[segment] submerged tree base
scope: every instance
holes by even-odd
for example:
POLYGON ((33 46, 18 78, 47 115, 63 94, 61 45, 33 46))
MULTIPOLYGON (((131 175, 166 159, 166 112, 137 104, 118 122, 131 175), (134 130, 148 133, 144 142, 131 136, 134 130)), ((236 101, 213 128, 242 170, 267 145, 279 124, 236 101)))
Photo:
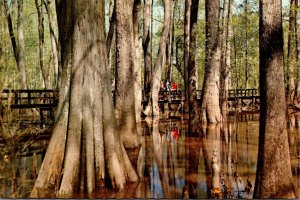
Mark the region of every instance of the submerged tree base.
POLYGON ((56 120, 50 143, 33 190, 30 197, 42 198, 50 192, 54 192, 56 197, 68 198, 78 191, 85 191, 89 194, 93 193, 97 185, 104 182, 105 178, 109 177, 112 187, 122 190, 127 181, 134 182, 139 180, 128 158, 120 137, 120 133, 117 129, 110 88, 110 78, 107 63, 104 28, 104 1, 89 1, 89 3, 81 1, 70 1, 71 6, 63 1, 58 1, 57 9, 62 52, 62 64, 63 68, 62 79, 60 87, 59 102, 56 114, 56 120), (71 20, 66 23, 66 19, 71 20))

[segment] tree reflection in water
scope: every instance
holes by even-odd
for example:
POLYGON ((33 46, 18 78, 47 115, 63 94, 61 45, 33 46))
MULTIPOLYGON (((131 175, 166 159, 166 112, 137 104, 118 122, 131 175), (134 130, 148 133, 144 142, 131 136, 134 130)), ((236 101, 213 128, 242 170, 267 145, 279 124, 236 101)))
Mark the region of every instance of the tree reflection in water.
MULTIPOLYGON (((223 198, 252 198, 253 187, 249 187, 249 184, 254 185, 257 158, 258 142, 258 130, 259 126, 258 121, 247 120, 243 122, 214 125, 203 127, 202 132, 198 136, 190 137, 187 131, 187 122, 183 120, 169 120, 171 119, 160 120, 157 118, 147 118, 141 130, 142 144, 139 149, 128 151, 130 158, 134 164, 140 178, 140 182, 127 185, 124 191, 119 192, 109 189, 100 189, 95 192, 94 198, 182 198, 186 197, 193 198, 214 198, 218 193, 217 186, 221 190, 223 198), (220 176, 213 175, 212 162, 214 152, 216 155, 216 164, 220 170, 220 176), (219 180, 219 187, 216 183, 212 180, 219 180)), ((37 168, 39 168, 42 161, 42 154, 32 154, 25 157, 10 157, 6 154, 1 154, 0 161, 0 194, 2 198, 15 197, 23 198, 27 197, 33 185, 37 168), (9 161, 7 158, 13 158, 9 161)), ((300 160, 296 157, 300 155, 300 115, 290 115, 289 132, 289 140, 291 155, 291 161, 295 187, 299 198, 300 195, 300 160)), ((84 193, 75 197, 87 197, 84 193)), ((4 148, 5 144, 1 144, 0 148, 4 148)))

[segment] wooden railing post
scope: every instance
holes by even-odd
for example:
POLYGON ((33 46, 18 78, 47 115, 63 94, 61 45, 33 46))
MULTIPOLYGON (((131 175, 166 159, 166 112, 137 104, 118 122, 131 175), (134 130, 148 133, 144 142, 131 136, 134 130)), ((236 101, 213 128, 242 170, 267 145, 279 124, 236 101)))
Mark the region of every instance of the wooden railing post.
POLYGON ((27 91, 27 95, 28 103, 31 104, 32 103, 31 100, 31 91, 27 91))
POLYGON ((18 100, 19 96, 18 98, 19 95, 17 90, 15 93, 15 104, 18 104, 18 100))

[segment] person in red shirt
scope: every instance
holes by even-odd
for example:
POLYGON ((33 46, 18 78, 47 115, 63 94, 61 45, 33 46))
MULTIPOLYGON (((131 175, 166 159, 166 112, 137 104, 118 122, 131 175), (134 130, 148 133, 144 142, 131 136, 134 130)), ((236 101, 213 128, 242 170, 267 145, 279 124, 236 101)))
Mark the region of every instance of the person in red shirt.
POLYGON ((173 131, 173 138, 176 140, 178 140, 179 136, 179 134, 178 130, 174 130, 176 131, 173 131))
POLYGON ((172 83, 172 88, 171 89, 175 91, 177 90, 177 83, 175 82, 172 83))

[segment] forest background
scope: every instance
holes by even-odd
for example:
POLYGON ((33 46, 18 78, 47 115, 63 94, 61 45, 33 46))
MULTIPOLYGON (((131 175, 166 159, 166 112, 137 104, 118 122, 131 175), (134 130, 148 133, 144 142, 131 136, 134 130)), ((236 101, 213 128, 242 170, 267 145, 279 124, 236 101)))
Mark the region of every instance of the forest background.
MULTIPOLYGON (((258 88, 259 84, 258 78, 259 74, 259 45, 258 38, 259 25, 258 0, 247 0, 247 11, 245 11, 245 0, 235 0, 233 8, 233 36, 231 39, 231 45, 233 49, 231 52, 231 85, 237 88, 258 88), (248 73, 248 78, 246 81, 246 73, 248 73)), ((25 67, 28 89, 45 89, 45 79, 49 84, 48 89, 56 88, 54 60, 51 48, 51 41, 49 19, 45 8, 43 8, 43 17, 42 15, 44 34, 43 61, 43 66, 46 72, 46 77, 43 78, 39 56, 40 52, 39 47, 39 22, 36 4, 35 0, 24 0, 24 19, 23 19, 25 51, 25 67)), ((7 23, 4 5, 0 3, 0 88, 7 88, 16 89, 20 88, 18 81, 19 73, 14 55, 7 23)), ((183 30, 184 23, 183 19, 184 13, 184 0, 179 0, 177 6, 174 17, 175 21, 174 25, 175 49, 177 55, 173 58, 173 63, 176 68, 172 72, 171 80, 177 82, 180 89, 184 89, 183 76, 182 70, 184 66, 183 54, 184 52, 184 34, 183 30)), ((201 90, 204 76, 205 56, 205 8, 204 1, 200 1, 198 14, 197 37, 197 46, 196 61, 198 68, 198 88, 201 90)), ((152 32, 153 36, 152 45, 152 63, 156 62, 156 54, 163 25, 163 1, 154 1, 153 8, 153 16, 152 21, 153 25, 152 32)), ((289 0, 283 0, 283 13, 284 45, 285 51, 284 62, 287 63, 287 54, 289 19, 289 0)), ((15 36, 17 38, 17 5, 16 1, 8 0, 12 17, 12 23, 15 36)), ((54 1, 49 1, 49 13, 52 18, 52 27, 57 41, 58 32, 54 1)), ((110 3, 106 3, 106 33, 109 29, 109 22, 113 7, 113 3, 111 0, 110 3)), ((114 70, 114 52, 112 52, 110 58, 110 65, 114 70)), ((296 67, 294 71, 296 80, 299 76, 299 67, 296 67)), ((162 72, 162 80, 166 80, 165 76, 167 72, 162 72)), ((297 17, 297 25, 300 21, 297 17)), ((288 70, 285 70, 287 76, 288 70)), ((41 1, 37 1, 39 5, 41 1)), ((285 64, 286 68, 289 65, 285 64)))

